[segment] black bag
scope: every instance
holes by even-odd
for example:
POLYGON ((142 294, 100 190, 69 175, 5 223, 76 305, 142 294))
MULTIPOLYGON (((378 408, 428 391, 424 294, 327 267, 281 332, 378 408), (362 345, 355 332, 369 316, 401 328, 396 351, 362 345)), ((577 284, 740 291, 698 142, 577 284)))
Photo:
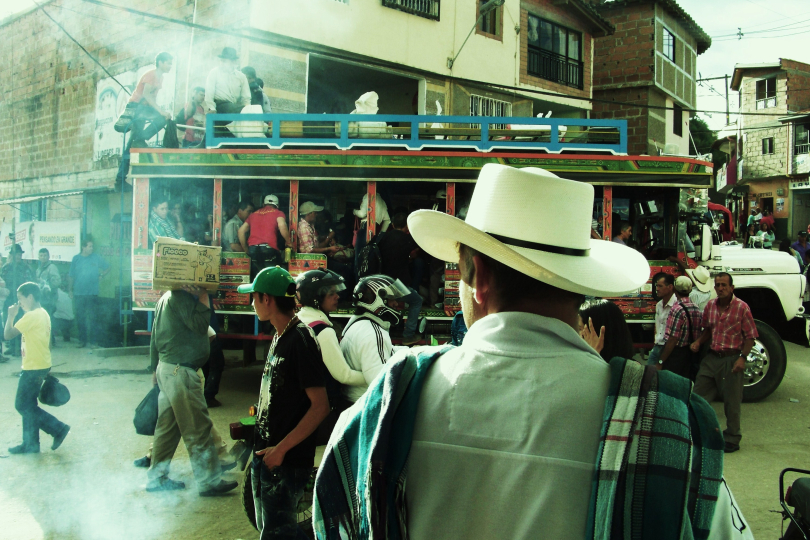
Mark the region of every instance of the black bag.
POLYGON ((136 408, 133 422, 137 434, 150 436, 154 435, 158 417, 158 404, 159 386, 155 385, 149 392, 136 408))
POLYGON ((64 384, 60 383, 58 379, 52 375, 48 374, 40 390, 39 397, 39 401, 43 404, 51 406, 62 406, 70 400, 70 392, 64 384))
POLYGON ((172 120, 167 120, 164 133, 163 138, 162 144, 164 148, 179 148, 179 142, 177 134, 177 127, 176 123, 172 120))
POLYGON ((131 123, 134 118, 138 103, 128 102, 124 110, 115 123, 114 126, 115 131, 122 133, 128 132, 131 128, 131 123))
POLYGON ((358 257, 358 265, 357 269, 358 277, 363 277, 381 273, 382 269, 382 262, 381 253, 378 244, 378 235, 376 235, 360 250, 358 257))

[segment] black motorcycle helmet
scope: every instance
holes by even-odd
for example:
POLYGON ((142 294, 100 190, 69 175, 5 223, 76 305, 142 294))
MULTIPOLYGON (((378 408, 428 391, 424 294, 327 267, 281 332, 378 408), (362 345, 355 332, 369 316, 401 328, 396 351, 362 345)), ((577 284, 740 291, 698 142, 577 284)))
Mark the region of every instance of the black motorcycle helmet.
POLYGON ((296 281, 296 285, 298 300, 302 305, 314 308, 319 309, 323 300, 333 287, 339 292, 346 289, 344 278, 333 271, 326 269, 316 269, 305 272, 297 277, 296 281))

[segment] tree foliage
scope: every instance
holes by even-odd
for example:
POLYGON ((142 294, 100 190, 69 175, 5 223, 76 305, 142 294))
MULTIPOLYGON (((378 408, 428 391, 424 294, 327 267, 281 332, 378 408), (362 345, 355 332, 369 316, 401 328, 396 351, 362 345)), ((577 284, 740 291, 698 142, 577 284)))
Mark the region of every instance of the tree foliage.
POLYGON ((705 121, 697 116, 690 118, 689 127, 691 137, 689 146, 690 146, 690 155, 706 154, 711 151, 711 147, 716 139, 716 132, 711 130, 705 121))

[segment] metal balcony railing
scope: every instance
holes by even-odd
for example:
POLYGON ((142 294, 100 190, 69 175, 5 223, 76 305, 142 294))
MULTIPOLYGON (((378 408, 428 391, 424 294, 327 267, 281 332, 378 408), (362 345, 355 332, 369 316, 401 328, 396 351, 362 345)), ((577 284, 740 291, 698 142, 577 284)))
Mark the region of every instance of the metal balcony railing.
POLYGON ((331 147, 346 150, 362 147, 391 148, 408 150, 462 148, 486 152, 498 149, 544 150, 553 153, 570 150, 615 154, 627 154, 627 122, 623 120, 609 120, 558 118, 463 116, 292 114, 207 114, 206 119, 206 148, 216 148, 222 146, 259 145, 275 149, 287 147, 331 147), (228 127, 221 125, 235 122, 228 127))
POLYGON ((581 89, 583 88, 583 62, 569 59, 561 55, 541 49, 529 48, 528 55, 528 63, 527 70, 529 74, 548 80, 571 87, 581 89))
POLYGON ((383 6, 395 9, 426 18, 439 21, 440 17, 440 0, 382 0, 383 6))
POLYGON ((796 144, 794 147, 794 155, 805 154, 806 154, 810 153, 810 143, 806 143, 802 144, 796 144))

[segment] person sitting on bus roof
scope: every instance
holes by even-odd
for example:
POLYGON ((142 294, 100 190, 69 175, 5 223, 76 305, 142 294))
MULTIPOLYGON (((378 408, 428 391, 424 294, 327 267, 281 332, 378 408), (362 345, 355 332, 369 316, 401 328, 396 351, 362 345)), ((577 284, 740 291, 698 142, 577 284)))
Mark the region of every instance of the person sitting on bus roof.
POLYGON ((132 131, 130 139, 130 146, 140 147, 145 146, 145 142, 153 137, 166 125, 166 121, 171 118, 171 114, 161 109, 156 100, 157 94, 161 90, 164 75, 171 71, 173 64, 173 56, 167 52, 162 52, 155 57, 156 68, 148 71, 142 75, 135 90, 128 102, 138 104, 132 122, 132 131), (146 122, 150 124, 146 129, 146 122))
MULTIPOLYGON (((244 107, 250 104, 251 98, 248 81, 244 74, 236 68, 239 57, 235 49, 231 47, 224 47, 219 56, 220 64, 209 72, 205 86, 205 103, 206 113, 233 114, 239 113, 244 107)), ((231 136, 227 130, 217 130, 217 136, 231 136)), ((217 127, 227 124, 227 120, 214 123, 217 127)))
POLYGON ((223 229, 222 238, 222 247, 224 251, 239 252, 245 252, 239 240, 239 229, 253 212, 254 208, 253 204, 246 198, 239 203, 236 212, 230 220, 228 220, 223 229))
POLYGON ((627 245, 626 243, 632 236, 632 225, 626 221, 622 221, 619 225, 619 229, 620 233, 613 238, 613 242, 619 243, 623 245, 627 245))
POLYGON ((148 231, 149 249, 151 249, 157 237, 165 237, 182 240, 183 239, 174 226, 168 218, 169 210, 168 203, 164 197, 158 196, 153 198, 148 226, 148 231))
MULTIPOLYGON (((250 66, 244 66, 241 71, 246 77, 249 84, 256 83, 260 89, 263 89, 264 83, 262 79, 258 78, 254 68, 250 66)), ((262 99, 260 105, 262 105, 262 109, 263 113, 268 114, 272 112, 272 109, 269 97, 262 91, 262 99)))
POLYGON ((238 231, 238 238, 244 252, 249 254, 251 261, 251 280, 263 268, 282 264, 283 259, 277 237, 280 232, 286 244, 290 246, 290 237, 285 214, 278 208, 279 200, 277 196, 271 194, 264 197, 264 207, 249 215, 238 231))
MULTIPOLYGON (((193 89, 190 101, 186 105, 177 116, 176 121, 179 127, 183 125, 201 128, 205 128, 205 110, 204 106, 205 98, 205 89, 202 87, 197 87, 193 89)), ((204 129, 185 129, 185 134, 181 144, 183 148, 204 146, 205 133, 204 129)))

